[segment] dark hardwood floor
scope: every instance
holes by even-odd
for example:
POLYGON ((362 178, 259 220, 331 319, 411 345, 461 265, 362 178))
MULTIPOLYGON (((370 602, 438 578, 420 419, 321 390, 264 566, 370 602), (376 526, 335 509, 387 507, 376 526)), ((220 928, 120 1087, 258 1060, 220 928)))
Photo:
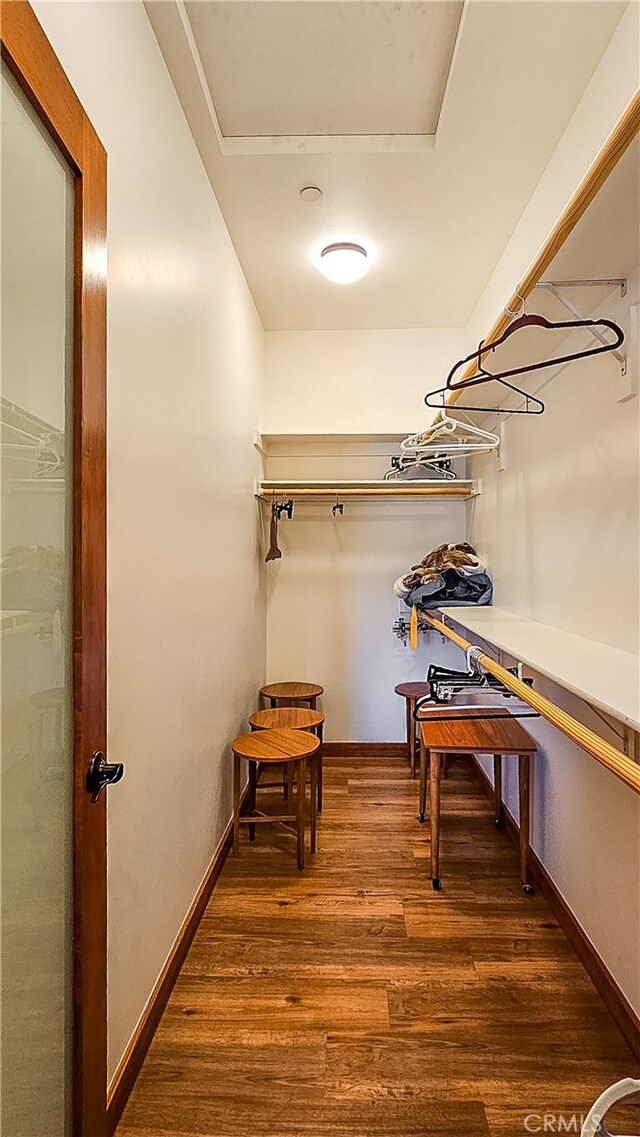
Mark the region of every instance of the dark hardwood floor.
MULTIPOLYGON (((325 759, 325 807, 319 823, 319 851, 302 874, 296 870, 294 837, 265 826, 252 846, 243 833, 240 858, 227 863, 188 956, 119 1127, 118 1137, 449 1137, 513 1137, 532 1132, 580 1132, 578 1120, 604 1088, 625 1075, 638 1075, 636 1063, 543 899, 520 892, 517 854, 504 833, 494 831, 489 804, 465 760, 454 762, 443 796, 443 892, 433 893, 428 877, 428 827, 417 824, 417 789, 403 760, 325 759)), ((640 1134, 640 1109, 628 1106, 612 1115, 614 1132, 640 1134)))

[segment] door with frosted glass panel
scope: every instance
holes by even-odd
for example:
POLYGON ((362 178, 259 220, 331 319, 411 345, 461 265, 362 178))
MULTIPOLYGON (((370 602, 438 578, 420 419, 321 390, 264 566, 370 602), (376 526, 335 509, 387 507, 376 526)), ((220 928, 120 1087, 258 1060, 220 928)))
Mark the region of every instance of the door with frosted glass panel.
POLYGON ((104 304, 91 303, 91 287, 104 290, 104 243, 88 242, 87 213, 93 188, 88 179, 83 118, 70 119, 67 82, 28 4, 3 5, 1 101, 2 153, 1 362, 0 665, 2 722, 0 772, 0 1130, 5 1137, 103 1137, 106 1116, 105 1053, 106 1021, 106 832, 103 781, 118 774, 105 761, 104 624, 104 356, 97 342, 104 339, 104 304))

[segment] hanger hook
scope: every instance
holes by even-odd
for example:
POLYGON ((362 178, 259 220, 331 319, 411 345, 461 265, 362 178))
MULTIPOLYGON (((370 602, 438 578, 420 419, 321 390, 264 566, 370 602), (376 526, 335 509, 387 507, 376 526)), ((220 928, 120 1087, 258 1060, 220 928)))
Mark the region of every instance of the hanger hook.
POLYGON ((519 307, 515 310, 510 309, 508 306, 505 306, 504 313, 509 317, 513 319, 522 315, 526 315, 526 300, 516 289, 515 296, 520 302, 519 307))
POLYGON ((486 376, 491 379, 491 375, 482 364, 482 356, 485 350, 484 345, 484 340, 481 340, 478 346, 476 367, 477 365, 477 374, 486 376))

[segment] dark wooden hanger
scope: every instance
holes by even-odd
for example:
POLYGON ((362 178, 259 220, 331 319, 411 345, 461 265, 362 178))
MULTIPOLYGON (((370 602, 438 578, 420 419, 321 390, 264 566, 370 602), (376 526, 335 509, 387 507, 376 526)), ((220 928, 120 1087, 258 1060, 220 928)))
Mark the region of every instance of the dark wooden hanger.
POLYGON ((513 376, 527 373, 612 351, 619 347, 624 341, 624 333, 617 323, 607 319, 591 320, 577 320, 553 322, 541 315, 533 314, 529 315, 525 314, 517 318, 498 339, 489 343, 480 342, 477 350, 455 364, 446 379, 446 390, 457 390, 494 380, 503 381, 513 376), (496 349, 513 335, 526 327, 540 327, 548 330, 586 328, 609 329, 616 337, 615 342, 588 348, 562 356, 545 359, 519 367, 495 373, 488 372, 482 362, 487 353, 496 349), (453 383, 454 376, 460 369, 475 360, 478 372, 469 378, 453 383))

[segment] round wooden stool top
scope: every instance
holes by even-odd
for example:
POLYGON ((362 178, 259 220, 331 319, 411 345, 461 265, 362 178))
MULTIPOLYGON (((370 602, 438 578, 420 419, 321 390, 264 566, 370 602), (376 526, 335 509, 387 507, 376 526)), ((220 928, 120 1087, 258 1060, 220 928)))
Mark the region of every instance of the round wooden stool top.
POLYGON ((323 687, 319 685, 311 683, 293 682, 279 682, 263 686, 260 690, 260 694, 266 698, 275 699, 283 698, 295 701, 315 698, 322 695, 324 691, 323 687))
POLYGON ((409 699, 419 699, 429 695, 431 691, 431 687, 429 683, 425 682, 408 682, 399 684, 395 688, 396 694, 409 699))
POLYGON ((265 762, 276 762, 293 761, 311 756, 319 747, 320 742, 317 736, 300 730, 286 729, 261 730, 239 736, 232 743, 232 751, 240 757, 254 761, 265 762))
POLYGON ((300 707, 283 707, 258 711, 249 717, 249 724, 259 730, 270 729, 312 730, 322 724, 325 720, 325 716, 317 711, 300 707))

